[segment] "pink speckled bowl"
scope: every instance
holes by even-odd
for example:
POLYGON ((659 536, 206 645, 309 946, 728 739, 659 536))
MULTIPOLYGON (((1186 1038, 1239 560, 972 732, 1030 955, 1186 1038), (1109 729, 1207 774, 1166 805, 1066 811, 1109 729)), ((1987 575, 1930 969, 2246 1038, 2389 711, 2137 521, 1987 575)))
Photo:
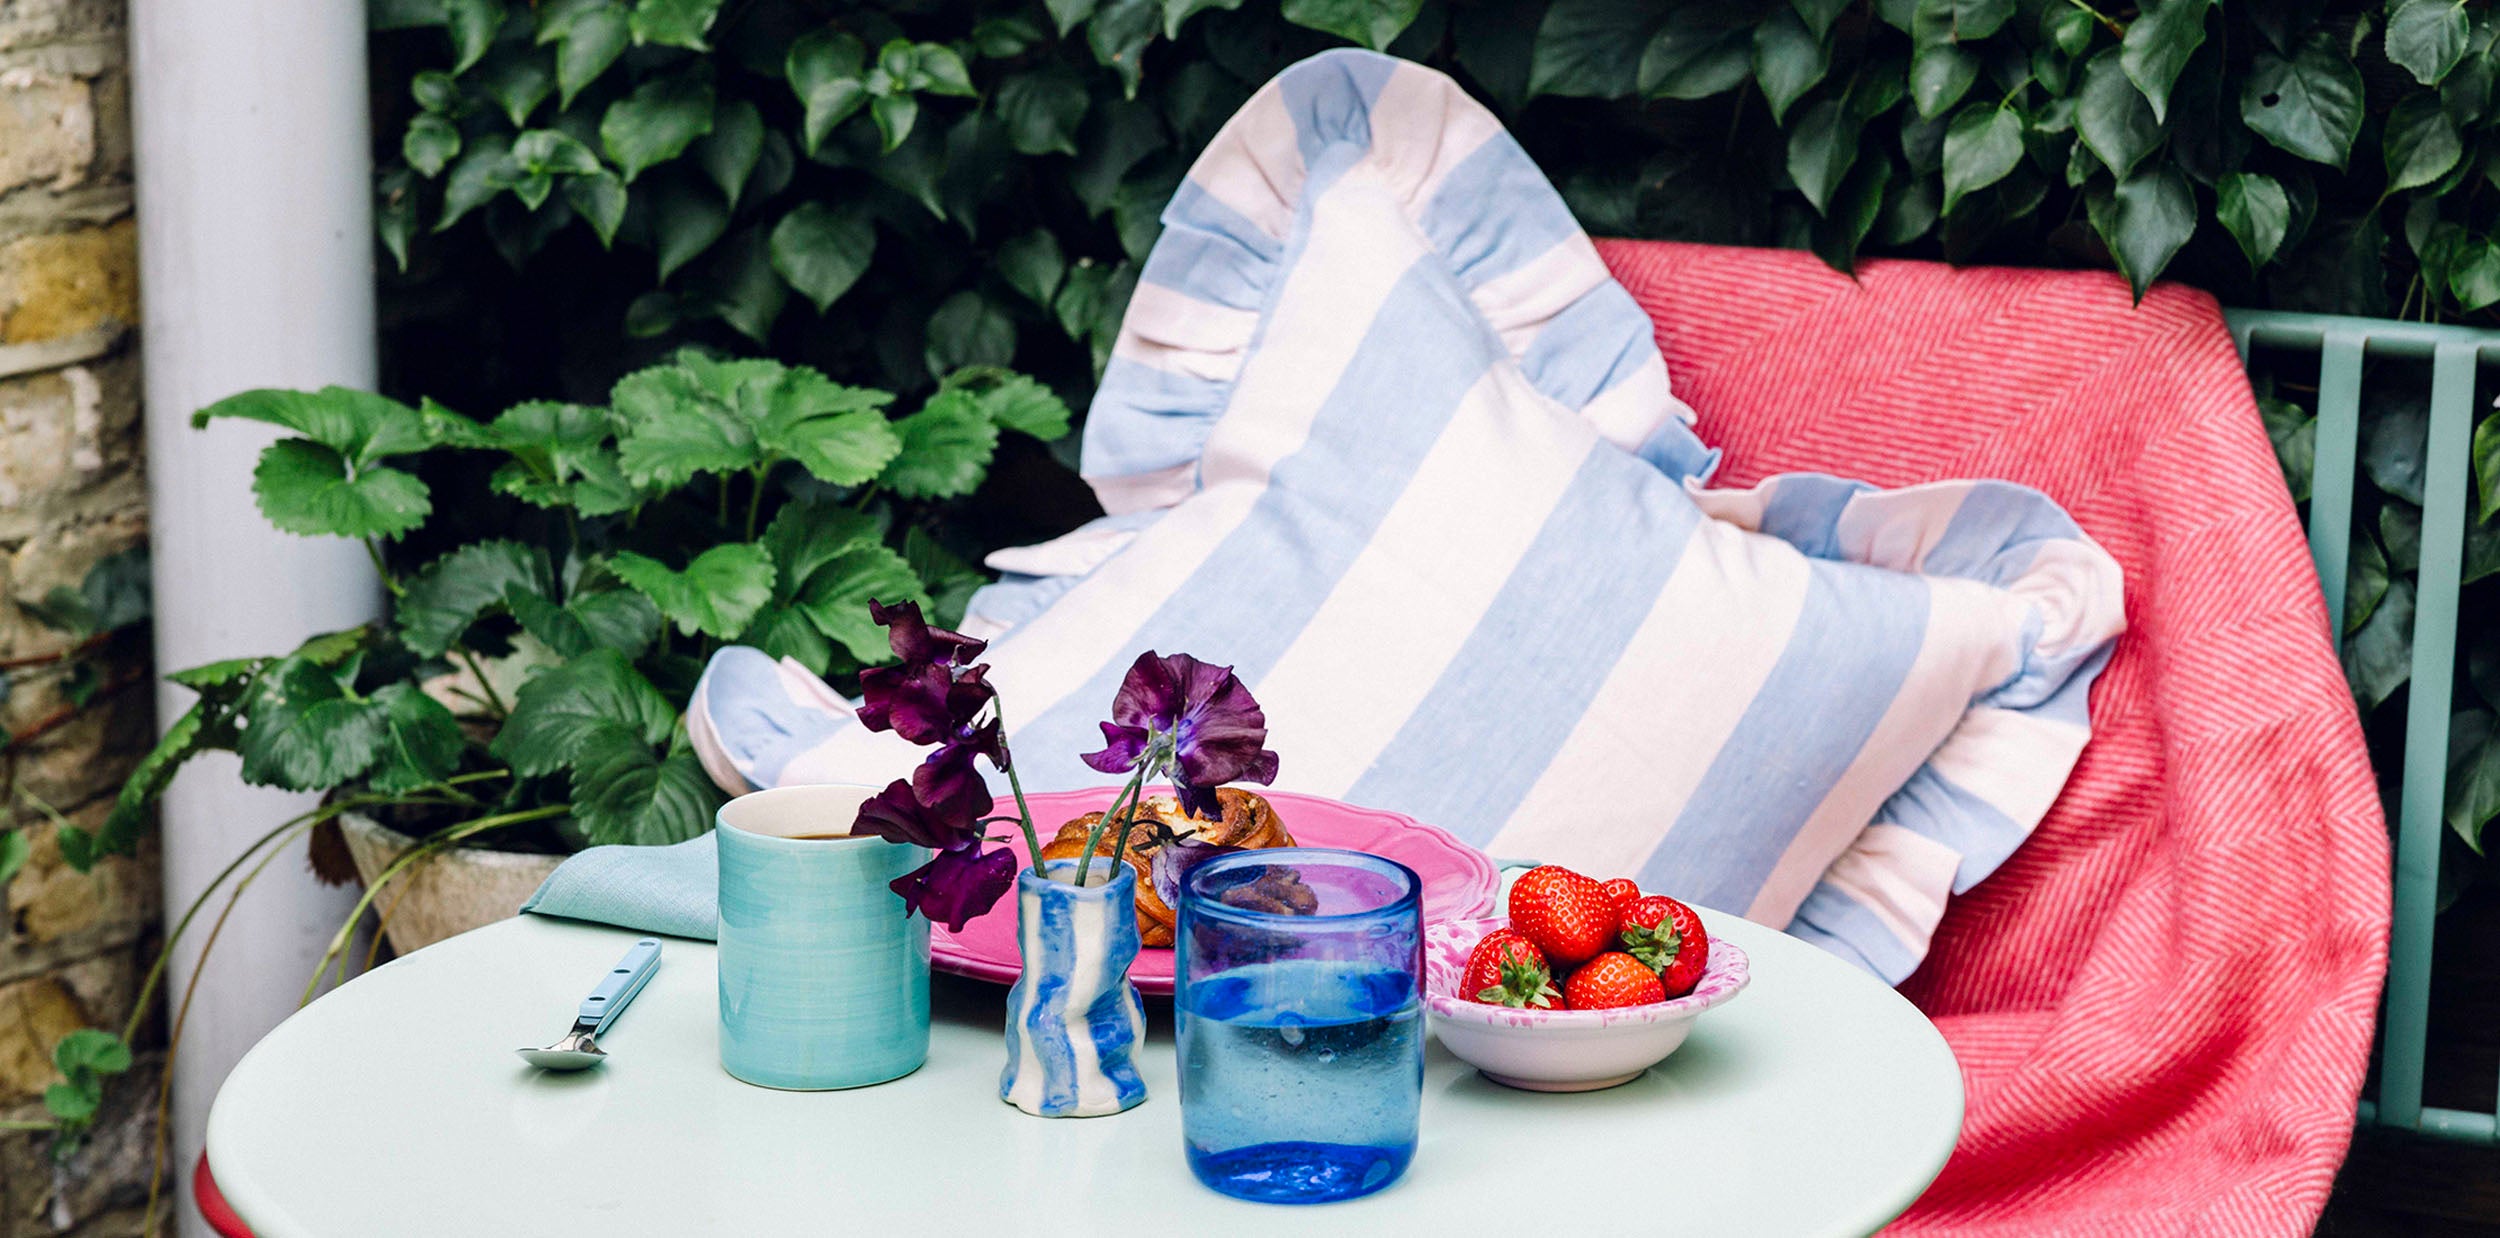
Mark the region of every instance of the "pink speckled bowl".
POLYGON ((1740 948, 1713 934, 1706 969, 1691 994, 1659 1004, 1597 1011, 1519 1009, 1465 1000, 1456 994, 1471 949, 1489 931, 1509 924, 1506 917, 1446 921, 1427 926, 1425 947, 1426 997, 1432 1031, 1451 1052, 1495 1081, 1516 1088, 1553 1092, 1591 1091, 1628 1083, 1680 1047, 1700 1013, 1730 999, 1750 981, 1749 959, 1740 948))

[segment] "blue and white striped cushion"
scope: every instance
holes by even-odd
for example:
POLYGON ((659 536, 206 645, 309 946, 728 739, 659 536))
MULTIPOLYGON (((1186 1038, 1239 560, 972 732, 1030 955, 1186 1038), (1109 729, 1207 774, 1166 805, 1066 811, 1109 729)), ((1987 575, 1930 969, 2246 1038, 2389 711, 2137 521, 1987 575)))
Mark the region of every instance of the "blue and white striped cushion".
MULTIPOLYGON (((976 597, 967 627, 998 636, 991 657, 1027 789, 1106 782, 1078 761, 1138 651, 1186 652, 1234 665, 1265 706, 1285 788, 1391 808, 1438 823, 1494 853, 1568 863, 1788 928, 1896 982, 1916 966, 1947 899, 1996 868, 2044 814, 2089 734, 2086 693, 2122 623, 2117 565, 2042 495, 2000 482, 1951 482, 1887 492, 1825 476, 1783 476, 1741 493, 1702 488, 1713 459, 1671 393, 1645 317, 1610 278, 1552 190, 1489 116, 1442 76, 1383 56, 1337 51, 1297 65, 1259 93, 1213 142, 1175 198, 1086 432, 1085 471, 1114 515, 1056 541, 992 556, 1009 578, 976 597)), ((806 672, 734 649, 717 657, 696 697, 694 734, 716 776, 731 786, 896 777, 920 753, 863 728, 806 672)))

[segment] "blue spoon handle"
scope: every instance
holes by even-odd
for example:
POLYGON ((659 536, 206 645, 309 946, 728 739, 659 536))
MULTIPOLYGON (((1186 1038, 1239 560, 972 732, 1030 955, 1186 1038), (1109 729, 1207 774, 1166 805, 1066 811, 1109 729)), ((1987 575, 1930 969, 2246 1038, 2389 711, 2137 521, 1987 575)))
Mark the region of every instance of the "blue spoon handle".
POLYGON ((593 1035, 604 1034, 608 1027, 638 993, 656 971, 660 961, 661 943, 654 938, 644 938, 636 942, 584 1000, 577 1013, 577 1022, 594 1026, 593 1035))

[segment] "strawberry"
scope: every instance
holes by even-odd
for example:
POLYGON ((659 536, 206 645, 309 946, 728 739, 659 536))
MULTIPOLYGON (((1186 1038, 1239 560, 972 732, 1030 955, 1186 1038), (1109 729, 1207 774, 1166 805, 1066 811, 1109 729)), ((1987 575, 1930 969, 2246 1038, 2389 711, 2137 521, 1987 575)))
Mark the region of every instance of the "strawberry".
POLYGON ((1680 997, 1692 992, 1707 964, 1709 939, 1697 914, 1686 904, 1662 895, 1648 895, 1623 908, 1619 938, 1623 949, 1658 972, 1667 997, 1680 997))
POLYGON ((1600 891, 1605 900, 1618 911, 1642 895, 1634 880, 1623 878, 1615 878, 1600 883, 1600 891))
POLYGON ((1522 934, 1506 928, 1487 933, 1472 950, 1457 993, 1469 1001, 1515 1007, 1561 1008, 1563 999, 1553 983, 1544 954, 1522 934))
POLYGON ((1582 964, 1612 946, 1620 924, 1615 909, 1606 901, 1599 882, 1560 866, 1548 865, 1530 870, 1516 881, 1509 898, 1511 925, 1542 951, 1554 967, 1566 969, 1582 964))
POLYGON ((1573 1010, 1607 1009, 1651 1004, 1665 1000, 1665 992, 1655 971, 1629 954, 1612 951, 1598 955, 1571 975, 1566 986, 1566 998, 1573 1010))

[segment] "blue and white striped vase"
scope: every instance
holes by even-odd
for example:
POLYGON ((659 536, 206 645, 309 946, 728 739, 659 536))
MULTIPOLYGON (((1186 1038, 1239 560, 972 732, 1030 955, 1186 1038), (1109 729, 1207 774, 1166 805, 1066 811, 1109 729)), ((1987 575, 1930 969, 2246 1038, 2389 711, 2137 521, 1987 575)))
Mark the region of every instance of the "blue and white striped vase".
POLYGON ((1006 1061, 1000 1080, 1000 1098, 1026 1113, 1046 1117, 1087 1117, 1120 1113, 1144 1101, 1147 1090, 1131 1056, 1145 1031, 1142 1005, 1127 974, 1140 949, 1135 908, 1135 879, 1128 867, 1097 856, 1085 888, 1074 886, 1075 860, 1050 862, 1051 881, 1023 868, 1017 882, 1022 972, 1007 998, 1006 1061), (1108 867, 1120 870, 1106 882, 1100 876, 1108 867))

